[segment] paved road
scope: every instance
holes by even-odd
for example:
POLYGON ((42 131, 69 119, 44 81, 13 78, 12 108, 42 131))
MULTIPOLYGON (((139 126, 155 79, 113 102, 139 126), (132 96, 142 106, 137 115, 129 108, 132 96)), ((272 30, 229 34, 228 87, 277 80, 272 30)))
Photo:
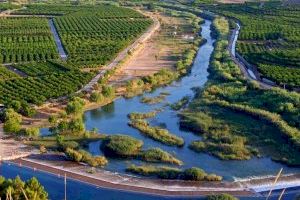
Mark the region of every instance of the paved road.
POLYGON ((236 44, 237 42, 240 29, 240 26, 237 22, 236 26, 237 25, 235 29, 233 30, 231 35, 230 37, 228 49, 229 49, 230 55, 235 64, 237 64, 239 67, 245 78, 249 80, 254 81, 258 83, 262 89, 269 89, 273 87, 275 87, 274 86, 261 81, 259 79, 252 70, 247 68, 245 64, 240 60, 237 58, 236 49, 236 44))

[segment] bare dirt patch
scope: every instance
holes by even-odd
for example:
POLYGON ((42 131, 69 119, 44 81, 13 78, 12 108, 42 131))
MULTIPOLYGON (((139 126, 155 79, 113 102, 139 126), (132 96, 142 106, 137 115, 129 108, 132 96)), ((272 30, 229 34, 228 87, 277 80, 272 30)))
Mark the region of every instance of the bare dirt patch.
POLYGON ((160 30, 154 34, 154 36, 149 40, 144 43, 122 66, 115 74, 110 80, 110 83, 121 83, 128 80, 145 76, 153 74, 164 68, 173 68, 181 55, 189 46, 188 42, 190 41, 190 38, 185 36, 191 35, 192 27, 187 25, 188 24, 184 19, 168 16, 164 14, 160 13, 154 16, 160 20, 161 26, 160 30))
POLYGON ((29 155, 31 151, 31 148, 24 145, 20 142, 15 140, 14 139, 4 135, 3 126, 4 125, 0 124, 0 162, 3 160, 7 160, 16 159, 21 157, 25 157, 29 155))

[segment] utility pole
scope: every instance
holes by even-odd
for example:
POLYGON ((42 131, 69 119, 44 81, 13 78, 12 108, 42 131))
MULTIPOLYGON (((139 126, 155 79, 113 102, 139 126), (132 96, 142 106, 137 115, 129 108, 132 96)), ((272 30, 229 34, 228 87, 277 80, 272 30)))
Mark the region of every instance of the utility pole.
POLYGON ((279 200, 281 200, 285 192, 286 188, 284 188, 281 193, 278 199, 279 200))
POLYGON ((67 190, 66 192, 67 188, 67 180, 66 175, 65 173, 64 180, 64 188, 65 192, 64 195, 65 193, 64 200, 67 200, 67 190))
POLYGON ((281 168, 274 181, 268 194, 266 198, 266 200, 268 200, 271 195, 272 192, 275 185, 280 177, 283 170, 283 168, 281 168))

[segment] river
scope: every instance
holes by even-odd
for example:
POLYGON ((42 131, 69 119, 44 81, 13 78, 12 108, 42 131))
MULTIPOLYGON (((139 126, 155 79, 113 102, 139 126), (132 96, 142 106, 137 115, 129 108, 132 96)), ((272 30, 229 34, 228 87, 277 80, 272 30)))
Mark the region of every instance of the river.
MULTIPOLYGON (((174 103, 186 96, 193 96, 192 88, 197 87, 203 87, 207 81, 209 75, 207 71, 209 64, 210 58, 214 48, 214 40, 210 35, 210 29, 211 21, 206 20, 202 27, 201 36, 208 41, 199 48, 190 74, 177 81, 173 82, 170 86, 159 88, 152 92, 144 94, 144 96, 157 96, 162 92, 166 92, 170 93, 162 103, 151 105, 140 103, 141 95, 130 99, 120 98, 113 103, 100 108, 85 112, 84 116, 86 128, 89 130, 96 127, 101 133, 110 134, 126 134, 144 141, 144 149, 158 147, 173 154, 184 162, 184 165, 180 168, 199 167, 210 173, 215 173, 224 177, 225 180, 234 180, 237 178, 245 178, 255 176, 260 176, 275 175, 283 167, 283 174, 299 173, 300 169, 290 167, 274 162, 269 157, 259 158, 255 158, 245 161, 224 161, 204 153, 196 153, 187 147, 192 141, 201 139, 200 137, 190 132, 180 129, 179 122, 178 113, 167 106, 166 103, 174 103), (172 133, 184 138, 185 144, 182 148, 167 146, 144 136, 137 130, 128 126, 128 120, 127 115, 132 112, 148 112, 158 108, 163 108, 163 111, 158 113, 157 116, 149 120, 151 125, 162 126, 169 130, 172 133)), ((113 159, 109 159, 109 164, 104 169, 121 173, 125 173, 126 167, 131 164, 145 164, 144 162, 135 160, 113 159)), ((89 145, 89 151, 95 155, 103 155, 99 148, 100 142, 94 142, 89 145)), ((41 129, 43 134, 49 131, 45 129, 41 129)), ((79 188, 75 183, 73 188, 79 188)), ((47 177, 40 176, 46 180, 47 177)))
MULTIPOLYGON (((175 82, 169 86, 157 89, 154 92, 145 94, 144 96, 156 96, 163 92, 171 93, 164 102, 155 105, 151 105, 140 103, 141 95, 130 99, 120 98, 113 103, 103 107, 86 112, 84 116, 85 120, 86 128, 90 130, 95 127, 102 133, 109 134, 126 134, 144 141, 144 149, 154 147, 158 147, 173 154, 184 162, 183 168, 193 167, 196 166, 202 168, 208 172, 221 175, 228 180, 232 180, 236 177, 241 178, 251 176, 261 176, 265 175, 276 174, 282 166, 284 169, 284 173, 300 172, 300 169, 290 168, 281 164, 274 162, 269 158, 255 158, 245 161, 223 161, 204 153, 196 153, 187 147, 193 140, 199 140, 199 137, 190 132, 180 129, 179 122, 178 113, 165 104, 168 103, 174 103, 186 96, 193 96, 192 88, 197 87, 203 87, 207 81, 208 75, 207 70, 209 66, 210 57, 214 48, 214 41, 210 35, 210 28, 211 22, 206 20, 202 27, 202 37, 208 41, 200 47, 190 74, 180 80, 175 82), (169 130, 172 133, 184 138, 185 144, 183 148, 173 147, 167 146, 162 144, 142 135, 138 130, 128 126, 128 119, 127 115, 132 112, 148 112, 158 108, 165 109, 155 117, 149 120, 151 125, 162 126, 169 130)), ((110 159, 107 169, 113 171, 124 172, 125 167, 132 163, 144 163, 140 161, 128 160, 110 159)), ((102 153, 99 148, 100 142, 95 142, 90 144, 90 152, 96 155, 101 155, 102 153)))

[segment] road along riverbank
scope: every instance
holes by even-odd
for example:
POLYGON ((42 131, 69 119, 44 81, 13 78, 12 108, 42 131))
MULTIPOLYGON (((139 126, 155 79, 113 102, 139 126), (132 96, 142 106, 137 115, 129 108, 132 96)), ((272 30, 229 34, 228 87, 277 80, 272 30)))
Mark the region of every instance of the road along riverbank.
POLYGON ((225 182, 209 182, 181 181, 151 179, 141 178, 133 176, 121 174, 100 169, 95 169, 93 173, 88 172, 89 167, 85 165, 66 161, 60 161, 56 160, 50 161, 42 161, 39 159, 32 158, 23 158, 14 160, 7 162, 16 166, 29 168, 38 171, 49 173, 56 176, 61 177, 65 176, 69 179, 96 186, 102 188, 106 188, 123 191, 127 191, 161 196, 178 197, 186 197, 205 196, 211 194, 228 193, 236 196, 247 197, 256 197, 261 195, 258 193, 270 191, 270 189, 277 190, 285 188, 295 188, 300 187, 300 174, 294 175, 282 176, 276 184, 273 184, 276 176, 257 177, 231 182, 223 181, 225 182))
POLYGON ((241 27, 239 23, 236 23, 236 28, 233 30, 232 31, 230 36, 229 41, 228 49, 230 53, 230 55, 235 64, 239 67, 245 78, 251 81, 253 81, 257 82, 260 86, 261 88, 266 89, 270 89, 275 86, 273 85, 275 84, 269 84, 260 80, 257 73, 254 73, 254 70, 252 66, 237 52, 236 51, 236 45, 241 27))
POLYGON ((60 176, 64 176, 64 173, 70 179, 72 179, 104 188, 110 188, 141 193, 152 194, 166 196, 201 196, 216 193, 229 193, 233 195, 244 196, 249 196, 256 195, 251 190, 240 186, 236 183, 224 182, 219 183, 184 181, 173 181, 153 179, 148 179, 125 175, 98 169, 92 174, 87 173, 87 166, 72 163, 71 166, 66 166, 67 163, 64 164, 65 168, 61 166, 62 163, 58 161, 47 162, 28 158, 23 158, 10 161, 13 164, 26 167, 60 176))

